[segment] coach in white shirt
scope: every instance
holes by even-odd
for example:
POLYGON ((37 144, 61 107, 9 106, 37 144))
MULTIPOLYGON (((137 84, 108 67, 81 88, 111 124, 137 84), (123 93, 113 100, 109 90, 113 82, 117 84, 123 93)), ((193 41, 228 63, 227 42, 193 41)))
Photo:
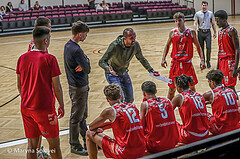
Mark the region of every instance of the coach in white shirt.
POLYGON ((214 19, 214 15, 211 11, 207 10, 208 6, 208 2, 206 1, 202 1, 202 10, 197 12, 196 13, 194 17, 194 27, 196 31, 198 26, 198 40, 202 49, 204 57, 204 61, 205 60, 204 47, 204 40, 206 43, 206 50, 207 48, 206 58, 207 68, 210 68, 211 66, 210 62, 211 54, 211 29, 210 31, 211 25, 214 31, 214 33, 213 35, 214 39, 217 37, 215 24, 214 19))

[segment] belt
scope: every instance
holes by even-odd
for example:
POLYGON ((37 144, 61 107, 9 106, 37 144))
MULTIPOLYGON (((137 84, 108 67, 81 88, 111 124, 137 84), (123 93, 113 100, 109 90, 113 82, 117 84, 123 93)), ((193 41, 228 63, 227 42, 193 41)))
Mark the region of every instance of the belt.
POLYGON ((211 30, 209 29, 200 29, 199 27, 199 31, 205 32, 209 32, 211 30))

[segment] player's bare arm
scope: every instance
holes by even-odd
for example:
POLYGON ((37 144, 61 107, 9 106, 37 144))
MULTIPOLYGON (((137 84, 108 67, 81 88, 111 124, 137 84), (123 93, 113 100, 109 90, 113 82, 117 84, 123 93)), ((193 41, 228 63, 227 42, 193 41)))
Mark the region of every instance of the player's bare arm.
POLYGON ((104 125, 107 119, 108 120, 113 121, 115 118, 115 114, 113 109, 111 108, 107 108, 105 109, 101 112, 100 116, 95 119, 89 126, 89 128, 91 131, 96 130, 104 125))
POLYGON ((205 100, 205 104, 211 104, 213 101, 213 96, 211 91, 207 91, 209 92, 205 92, 203 95, 203 96, 205 100))
POLYGON ((194 29, 196 32, 197 28, 198 23, 196 19, 194 22, 194 29))
POLYGON ((213 35, 214 40, 217 36, 217 34, 215 22, 214 20, 211 20, 211 24, 214 32, 213 35))
POLYGON ((200 66, 201 70, 205 69, 206 68, 204 59, 202 50, 199 43, 197 38, 196 33, 194 30, 191 30, 193 37, 193 42, 197 49, 197 51, 199 55, 201 62, 200 61, 200 66))
POLYGON ((141 104, 140 113, 140 117, 142 124, 145 130, 146 124, 146 120, 145 116, 147 111, 147 107, 146 102, 144 102, 141 104))
POLYGON ((164 49, 163 54, 161 65, 162 67, 166 68, 167 64, 166 59, 167 54, 168 54, 171 43, 171 40, 173 32, 172 30, 169 34, 169 39, 168 37, 167 43, 164 49))
POLYGON ((182 100, 182 96, 179 94, 175 96, 172 100, 173 110, 177 107, 180 107, 181 106, 183 101, 182 100))
POLYGON ((64 108, 63 95, 62 88, 60 82, 59 76, 54 76, 56 77, 52 77, 52 80, 54 92, 59 104, 58 113, 58 117, 59 119, 63 117, 64 115, 64 108))
POLYGON ((21 81, 20 74, 17 74, 17 87, 20 94, 21 96, 21 81))
POLYGON ((233 77, 237 77, 237 70, 239 62, 239 56, 240 52, 239 45, 239 40, 237 30, 234 28, 232 28, 229 33, 232 38, 235 52, 235 64, 233 72, 233 77))

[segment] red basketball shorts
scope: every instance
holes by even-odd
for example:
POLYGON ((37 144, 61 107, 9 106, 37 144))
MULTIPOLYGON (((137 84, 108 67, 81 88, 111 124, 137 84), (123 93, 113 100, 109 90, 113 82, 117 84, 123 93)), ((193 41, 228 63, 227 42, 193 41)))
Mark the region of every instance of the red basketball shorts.
POLYGON ((177 126, 179 134, 179 143, 184 143, 186 144, 198 141, 203 139, 208 138, 209 134, 209 131, 207 131, 206 135, 202 134, 201 133, 201 138, 199 134, 199 136, 197 136, 190 134, 187 130, 186 131, 184 127, 183 129, 183 125, 180 125, 177 121, 177 126))
POLYGON ((137 147, 137 149, 132 148, 130 149, 126 149, 126 147, 123 147, 118 144, 116 140, 106 135, 103 137, 102 144, 102 149, 104 153, 104 155, 108 158, 120 159, 124 159, 128 158, 129 159, 133 159, 138 158, 143 156, 145 152, 145 147, 146 146, 142 147, 142 151, 139 151, 139 147, 137 147))
POLYGON ((172 61, 170 70, 169 74, 169 78, 172 79, 173 83, 174 84, 169 84, 167 85, 171 88, 175 88, 175 78, 176 76, 185 75, 190 76, 193 80, 194 84, 192 85, 196 85, 198 82, 197 77, 195 73, 195 71, 191 62, 187 63, 189 62, 178 62, 172 61))
POLYGON ((226 86, 235 86, 237 81, 237 77, 233 77, 233 72, 235 64, 235 60, 233 59, 223 59, 219 58, 219 70, 221 70, 223 72, 224 76, 223 81, 222 79, 222 84, 224 84, 226 86))
POLYGON ((58 120, 57 115, 55 111, 50 112, 48 111, 33 111, 25 109, 21 109, 21 110, 23 121, 25 132, 26 137, 29 138, 36 138, 40 136, 41 135, 45 137, 46 138, 54 138, 58 136, 59 135, 59 131, 58 120))

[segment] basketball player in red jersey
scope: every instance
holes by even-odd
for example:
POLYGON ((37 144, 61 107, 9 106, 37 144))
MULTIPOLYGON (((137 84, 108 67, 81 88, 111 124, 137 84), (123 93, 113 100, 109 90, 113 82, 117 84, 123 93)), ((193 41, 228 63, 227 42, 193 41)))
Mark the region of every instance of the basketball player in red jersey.
MULTIPOLYGON (((38 17, 35 22, 34 27, 43 26, 48 27, 51 31, 51 20, 49 18, 43 17, 38 17)), ((49 158, 50 158, 50 155, 46 153, 43 149, 43 145, 41 148, 42 137, 39 137, 39 141, 37 149, 39 150, 38 153, 38 158, 42 157, 49 158)), ((29 43, 28 51, 32 51, 33 50, 35 45, 34 40, 31 40, 30 45, 29 43)), ((47 49, 46 51, 48 51, 47 49)))
POLYGON ((174 97, 172 101, 173 106, 174 110, 177 106, 178 107, 180 116, 183 124, 181 126, 178 122, 177 124, 179 132, 179 143, 183 143, 185 144, 194 142, 203 139, 207 138, 209 135, 209 122, 207 116, 207 111, 205 103, 205 101, 202 95, 189 89, 189 84, 193 83, 193 82, 192 78, 185 75, 180 75, 175 78, 175 82, 177 90, 180 93, 174 97))
POLYGON ((145 138, 143 132, 143 127, 139 116, 139 112, 137 108, 133 104, 127 103, 121 103, 121 97, 120 92, 121 90, 119 86, 115 84, 110 84, 104 88, 104 92, 105 96, 111 107, 105 109, 101 112, 100 116, 95 119, 89 126, 90 130, 87 131, 86 139, 87 143, 87 148, 90 159, 97 159, 97 145, 103 149, 104 155, 108 158, 124 159, 128 158, 129 159, 133 159, 138 158, 143 156, 145 151, 145 138), (102 133, 104 129, 112 128, 115 139, 113 139, 106 135, 102 133), (106 120, 110 120, 107 123, 106 120))
POLYGON ((27 158, 37 158, 37 152, 39 152, 38 145, 40 139, 42 135, 47 139, 52 159, 61 159, 62 157, 60 147, 58 119, 64 116, 64 107, 62 89, 59 78, 60 73, 61 74, 56 58, 52 55, 47 53, 46 50, 50 43, 50 29, 46 27, 40 26, 42 27, 35 27, 33 31, 33 38, 35 42, 35 49, 24 54, 19 57, 16 70, 17 76, 17 84, 19 92, 21 95, 21 112, 24 124, 25 134, 28 139, 28 145, 27 158), (59 103, 58 114, 55 111, 55 95, 59 103))
POLYGON ((176 90, 174 82, 175 82, 175 77, 183 74, 189 76, 193 78, 193 83, 190 87, 191 90, 195 91, 195 86, 198 82, 192 63, 193 53, 193 43, 194 43, 197 49, 199 56, 201 60, 200 64, 200 68, 202 69, 206 68, 202 51, 197 38, 195 30, 185 27, 185 23, 184 14, 180 12, 177 12, 174 16, 175 22, 178 28, 173 29, 169 34, 169 38, 165 47, 161 64, 162 67, 166 68, 167 64, 166 59, 171 43, 173 45, 172 48, 171 58, 172 58, 170 71, 169 76, 170 80, 171 78, 173 82, 173 84, 168 84, 169 87, 168 96, 167 96, 171 101, 174 96, 176 90))
POLYGON ((207 73, 206 79, 207 77, 209 85, 209 86, 212 90, 205 93, 203 95, 207 103, 211 103, 212 109, 212 114, 214 115, 209 115, 210 125, 210 131, 213 135, 217 135, 223 133, 234 130, 238 128, 239 116, 237 101, 237 97, 233 90, 222 85, 223 76, 224 76, 221 70, 212 70, 207 73))
POLYGON ((218 56, 218 60, 217 69, 221 70, 222 71, 224 75, 222 83, 223 84, 227 87, 233 89, 233 90, 236 94, 237 95, 235 88, 235 87, 237 80, 237 70, 239 62, 239 56, 240 52, 239 47, 239 40, 237 31, 235 28, 228 24, 227 20, 228 16, 226 12, 224 10, 220 10, 214 13, 216 23, 221 30, 219 31, 218 36, 218 43, 219 47, 218 56))
MULTIPOLYGON (((51 20, 49 18, 43 17, 38 17, 35 22, 34 27, 41 26, 45 26, 48 27, 51 31, 51 20)), ((30 50, 34 49, 35 44, 34 41, 35 40, 32 40, 29 45, 28 50, 28 51, 32 51, 30 50)))
POLYGON ((147 81, 143 83, 141 88, 143 92, 144 100, 141 105, 140 116, 143 125, 145 137, 146 137, 146 148, 148 153, 155 153, 167 150, 175 147, 175 146, 178 142, 178 131, 176 123, 176 121, 173 108, 171 103, 169 99, 168 98, 160 97, 156 97, 156 92, 157 92, 155 83, 151 81, 147 81))

